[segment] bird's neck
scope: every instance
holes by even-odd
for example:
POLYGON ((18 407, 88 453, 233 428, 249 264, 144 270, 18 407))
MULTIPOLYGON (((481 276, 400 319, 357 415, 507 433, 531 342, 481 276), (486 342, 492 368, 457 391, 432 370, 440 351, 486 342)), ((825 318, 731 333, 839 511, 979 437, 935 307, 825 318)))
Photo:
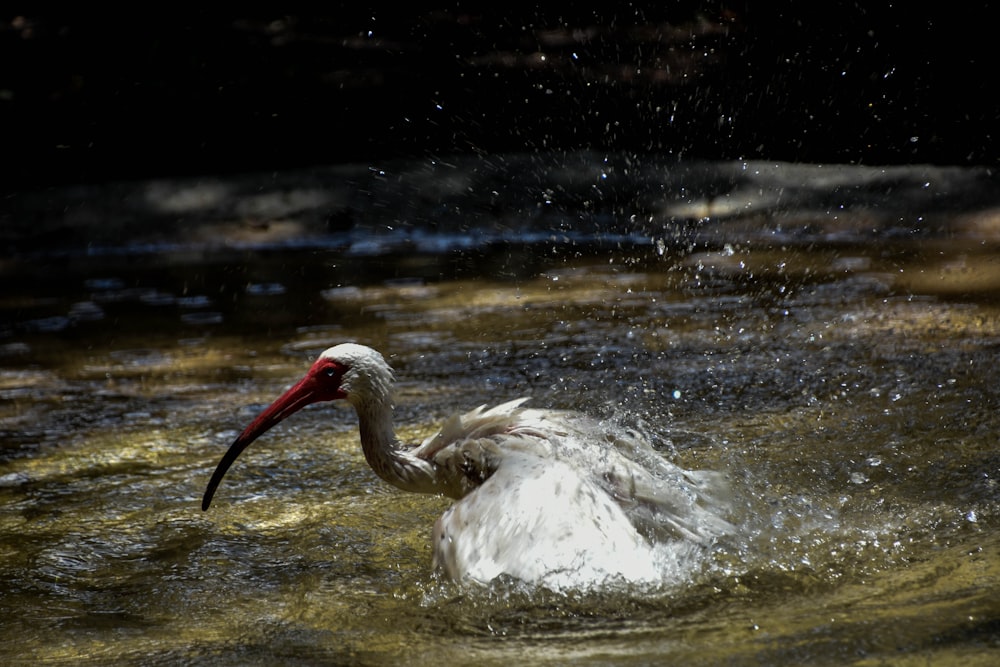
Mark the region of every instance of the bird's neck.
POLYGON ((393 409, 391 403, 387 400, 370 402, 355 406, 358 415, 361 444, 366 459, 371 468, 384 480, 397 487, 407 491, 429 493, 439 493, 434 464, 410 454, 409 449, 397 437, 394 430, 392 415, 393 409))

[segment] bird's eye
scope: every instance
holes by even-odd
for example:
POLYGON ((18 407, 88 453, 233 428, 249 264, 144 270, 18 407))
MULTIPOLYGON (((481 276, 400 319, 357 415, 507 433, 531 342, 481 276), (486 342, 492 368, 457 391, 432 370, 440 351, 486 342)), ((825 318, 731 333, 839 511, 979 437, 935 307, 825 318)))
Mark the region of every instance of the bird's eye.
POLYGON ((324 359, 317 363, 313 371, 318 378, 324 378, 330 380, 334 383, 339 383, 344 374, 348 369, 346 366, 331 360, 324 359))

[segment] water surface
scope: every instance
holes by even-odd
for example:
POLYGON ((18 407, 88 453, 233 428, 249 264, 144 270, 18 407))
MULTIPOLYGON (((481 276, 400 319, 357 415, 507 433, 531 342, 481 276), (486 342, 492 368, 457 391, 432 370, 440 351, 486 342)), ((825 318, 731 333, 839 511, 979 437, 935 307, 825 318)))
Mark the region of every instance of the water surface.
POLYGON ((581 154, 550 165, 514 157, 465 165, 409 164, 381 172, 347 166, 293 178, 275 174, 258 180, 117 184, 75 199, 73 192, 47 193, 67 204, 61 217, 26 198, 6 209, 8 219, 36 210, 36 227, 81 228, 100 197, 118 232, 99 226, 89 244, 46 245, 26 232, 4 267, 0 351, 0 614, 0 654, 11 663, 122 664, 501 664, 510 662, 612 664, 990 664, 1000 643, 997 386, 992 377, 1000 355, 995 189, 984 171, 730 165, 663 168, 581 154), (210 513, 198 508, 210 472, 239 429, 303 372, 322 348, 350 339, 382 349, 399 374, 398 423, 405 438, 423 438, 452 411, 530 394, 533 405, 580 409, 645 429, 664 455, 686 467, 722 470, 734 486, 736 536, 664 587, 570 594, 526 589, 511 581, 475 590, 440 581, 430 570, 429 530, 448 500, 400 493, 379 481, 363 462, 350 409, 342 405, 313 406, 254 444, 227 476, 210 513), (149 223, 150 191, 174 211, 149 223))

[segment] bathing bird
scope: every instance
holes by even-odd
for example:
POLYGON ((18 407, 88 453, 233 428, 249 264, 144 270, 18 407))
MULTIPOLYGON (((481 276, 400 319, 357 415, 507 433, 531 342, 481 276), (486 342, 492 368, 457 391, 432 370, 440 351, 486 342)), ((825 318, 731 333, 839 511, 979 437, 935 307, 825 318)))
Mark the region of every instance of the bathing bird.
POLYGON ((303 377, 259 414, 233 442, 216 467, 204 493, 202 509, 207 511, 224 475, 240 454, 263 433, 306 406, 321 401, 347 400, 357 413, 363 457, 380 478, 404 491, 445 495, 457 501, 435 522, 432 540, 433 566, 453 581, 486 584, 500 576, 555 589, 587 589, 615 582, 653 584, 663 581, 662 545, 710 546, 733 529, 725 517, 728 504, 725 477, 717 472, 684 470, 666 459, 637 430, 572 411, 529 408, 524 397, 489 408, 484 406, 448 418, 437 433, 418 443, 404 443, 394 433, 393 370, 378 351, 360 344, 344 343, 323 351, 303 377))

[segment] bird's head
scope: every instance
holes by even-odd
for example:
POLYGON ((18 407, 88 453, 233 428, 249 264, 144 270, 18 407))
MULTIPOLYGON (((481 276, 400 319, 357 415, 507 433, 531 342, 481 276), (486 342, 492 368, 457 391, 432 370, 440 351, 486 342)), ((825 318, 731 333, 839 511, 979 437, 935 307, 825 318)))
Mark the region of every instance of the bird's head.
POLYGON ((323 381, 336 384, 339 392, 334 398, 343 398, 356 407, 376 403, 384 403, 391 400, 392 386, 394 379, 393 371, 381 354, 372 348, 352 343, 345 343, 327 349, 319 357, 308 373, 323 376, 323 381))
POLYGON ((329 348, 320 355, 303 378, 290 388, 256 417, 235 440, 220 461, 207 487, 203 498, 202 509, 207 510, 218 486, 226 472, 239 455, 256 439, 281 421, 308 405, 318 402, 344 399, 357 407, 390 401, 393 376, 392 370, 377 351, 362 345, 347 343, 329 348))

